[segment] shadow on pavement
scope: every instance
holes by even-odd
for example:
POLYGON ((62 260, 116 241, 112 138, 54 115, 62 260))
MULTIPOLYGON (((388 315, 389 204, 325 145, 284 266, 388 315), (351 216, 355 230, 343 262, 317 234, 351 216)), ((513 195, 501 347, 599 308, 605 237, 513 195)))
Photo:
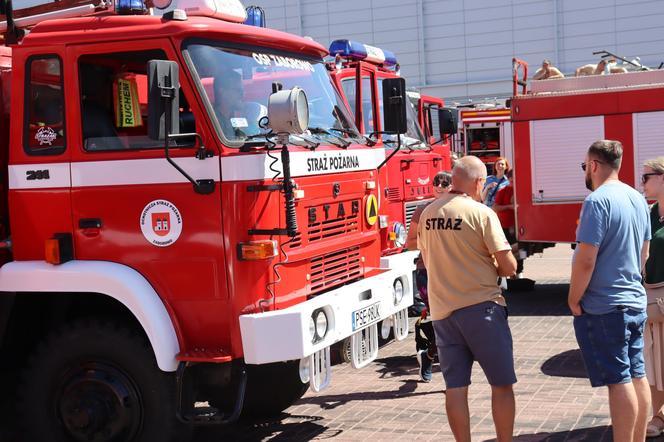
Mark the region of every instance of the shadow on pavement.
POLYGON ((610 426, 599 426, 597 427, 587 428, 570 431, 564 431, 552 433, 541 433, 522 435, 517 436, 513 440, 516 442, 578 442, 584 441, 591 442, 600 442, 604 441, 608 442, 612 441, 612 434, 610 426))
POLYGON ((402 385, 396 391, 392 390, 388 391, 366 391, 343 394, 329 395, 318 395, 305 398, 297 402, 296 405, 307 404, 312 404, 319 405, 321 409, 330 410, 354 401, 365 401, 388 400, 406 396, 412 397, 444 393, 444 390, 431 390, 416 392, 415 390, 420 381, 414 379, 401 381, 402 385))
POLYGON ((576 349, 574 350, 569 350, 554 356, 545 361, 541 368, 542 373, 549 376, 580 378, 588 378, 580 350, 576 349))
POLYGON ((314 439, 319 440, 339 436, 343 430, 336 430, 328 433, 328 427, 318 424, 324 417, 291 415, 284 413, 280 416, 271 420, 261 419, 242 419, 230 427, 225 428, 217 427, 211 427, 201 428, 197 431, 193 440, 200 442, 219 442, 228 440, 239 441, 254 441, 261 440, 280 441, 306 441, 314 439))
POLYGON ((510 316, 565 316, 571 314, 567 304, 567 296, 569 284, 558 283, 554 284, 537 284, 534 291, 508 291, 505 293, 510 316))
MULTIPOLYGON (((387 400, 407 396, 411 397, 428 395, 433 394, 440 394, 444 390, 436 390, 416 391, 419 384, 424 384, 419 379, 417 372, 417 363, 414 356, 394 356, 375 360, 374 363, 380 367, 376 371, 381 378, 406 377, 406 379, 400 380, 401 384, 397 390, 381 391, 365 391, 343 394, 329 395, 319 394, 314 396, 306 397, 297 402, 297 404, 314 404, 319 406, 320 408, 328 410, 333 409, 353 401, 376 400, 387 400)), ((434 373, 439 371, 438 365, 435 363, 432 369, 434 373)))

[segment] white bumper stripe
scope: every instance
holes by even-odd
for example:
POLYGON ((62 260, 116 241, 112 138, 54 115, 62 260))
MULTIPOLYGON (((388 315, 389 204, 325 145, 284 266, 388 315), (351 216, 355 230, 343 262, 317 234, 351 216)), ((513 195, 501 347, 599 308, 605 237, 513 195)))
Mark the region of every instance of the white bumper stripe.
POLYGON ((352 327, 352 313, 380 301, 380 321, 411 305, 413 301, 413 285, 412 274, 415 269, 414 260, 419 252, 406 252, 401 254, 389 256, 382 259, 381 266, 392 270, 339 288, 315 297, 310 300, 283 310, 239 316, 245 362, 253 364, 262 364, 280 361, 300 359, 350 336, 356 331, 352 327), (314 344, 309 329, 309 319, 314 311, 322 308, 328 316, 328 332, 323 340, 314 344), (398 305, 394 305, 392 288, 396 278, 402 278, 404 287, 404 297, 398 305), (359 294, 371 290, 371 299, 359 300, 359 294))

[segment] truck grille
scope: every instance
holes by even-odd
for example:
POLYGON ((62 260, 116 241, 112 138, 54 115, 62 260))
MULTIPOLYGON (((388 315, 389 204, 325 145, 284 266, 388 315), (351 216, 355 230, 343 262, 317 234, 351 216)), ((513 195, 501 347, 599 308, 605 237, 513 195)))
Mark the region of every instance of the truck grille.
POLYGON ((353 280, 361 276, 361 260, 359 247, 354 247, 341 250, 311 259, 310 263, 311 287, 311 294, 326 290, 353 280))
POLYGON ((359 210, 353 211, 352 204, 356 204, 359 209, 359 201, 350 201, 335 203, 328 205, 328 213, 335 218, 324 219, 324 211, 321 206, 315 208, 317 211, 317 220, 308 224, 307 236, 310 243, 324 239, 351 233, 359 230, 359 210), (339 217, 339 205, 343 203, 345 216, 343 215, 339 217))
POLYGON ((313 206, 306 209, 308 220, 306 235, 299 233, 289 245, 291 249, 326 239, 351 234, 360 230, 360 209, 361 205, 360 200, 350 200, 346 201, 337 201, 317 206, 313 206))
POLYGON ((411 202, 405 203, 405 225, 407 231, 409 228, 412 217, 417 208, 421 206, 426 205, 434 199, 428 199, 426 200, 422 200, 411 202))

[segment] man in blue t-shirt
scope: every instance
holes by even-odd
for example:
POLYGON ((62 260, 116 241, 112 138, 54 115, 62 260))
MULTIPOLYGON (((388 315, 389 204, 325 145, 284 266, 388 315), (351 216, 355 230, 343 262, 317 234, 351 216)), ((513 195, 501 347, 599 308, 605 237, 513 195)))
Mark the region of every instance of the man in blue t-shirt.
POLYGON ((643 196, 631 187, 619 181, 618 175, 623 151, 620 141, 601 140, 591 144, 582 167, 585 172, 586 187, 593 192, 584 200, 577 232, 577 245, 573 260, 568 302, 574 317, 574 328, 592 387, 608 386, 610 411, 615 441, 645 440, 647 418, 650 410, 650 390, 645 375, 643 351, 644 345, 643 337, 647 302, 645 291, 641 283, 641 271, 647 258, 649 242, 651 235, 647 204, 643 196))

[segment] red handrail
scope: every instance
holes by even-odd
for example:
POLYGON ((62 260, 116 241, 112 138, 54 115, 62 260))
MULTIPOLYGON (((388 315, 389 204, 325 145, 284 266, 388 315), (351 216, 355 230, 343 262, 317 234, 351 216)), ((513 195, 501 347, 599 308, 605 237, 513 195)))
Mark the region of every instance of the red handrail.
POLYGON ((527 91, 528 65, 527 62, 514 57, 512 61, 513 67, 513 96, 518 95, 518 87, 522 85, 522 94, 526 95, 527 91), (519 67, 523 68, 523 76, 522 80, 519 80, 519 67))

